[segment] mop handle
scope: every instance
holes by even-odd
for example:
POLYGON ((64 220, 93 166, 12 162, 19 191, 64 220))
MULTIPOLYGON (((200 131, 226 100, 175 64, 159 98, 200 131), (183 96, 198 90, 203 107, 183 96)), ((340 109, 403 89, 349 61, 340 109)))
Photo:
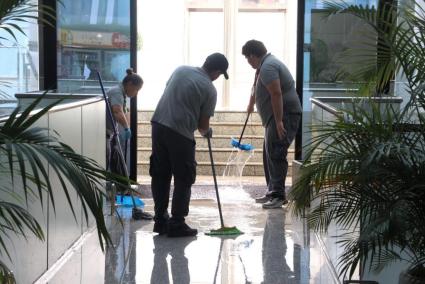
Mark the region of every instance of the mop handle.
MULTIPOLYGON (((112 124, 113 128, 114 136, 116 140, 116 142, 118 146, 119 151, 118 152, 122 161, 126 160, 123 155, 120 140, 118 137, 117 127, 116 126, 116 122, 112 114, 112 112, 110 104, 104 88, 103 82, 100 74, 98 70, 97 73, 102 92, 106 105, 108 116, 112 124)), ((127 178, 129 177, 126 162, 124 162, 123 165, 124 170, 127 178)))
POLYGON ((239 145, 241 144, 241 140, 243 136, 248 120, 250 115, 250 113, 248 113, 243 127, 239 140, 239 145))
POLYGON ((208 145, 210 158, 214 182, 217 200, 220 218, 221 224, 222 229, 224 226, 223 216, 222 213, 220 200, 217 183, 216 176, 215 167, 214 165, 212 152, 210 138, 211 137, 207 136, 208 145))
POLYGON ((114 135, 118 135, 116 127, 116 122, 112 114, 112 112, 110 104, 104 88, 103 82, 100 75, 99 71, 96 71, 99 82, 103 96, 104 100, 105 100, 106 108, 109 120, 111 121, 113 128, 114 135))

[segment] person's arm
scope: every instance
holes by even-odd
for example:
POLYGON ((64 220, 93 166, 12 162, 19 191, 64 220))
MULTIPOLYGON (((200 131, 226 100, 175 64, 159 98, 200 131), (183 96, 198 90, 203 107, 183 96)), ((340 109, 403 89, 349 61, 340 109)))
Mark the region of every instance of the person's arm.
POLYGON ((255 92, 254 87, 253 85, 251 92, 251 94, 249 102, 247 109, 247 113, 250 114, 254 111, 255 99, 255 92))
POLYGON ((131 118, 130 111, 129 111, 125 113, 125 118, 126 116, 127 123, 129 126, 130 128, 131 126, 131 118))
POLYGON ((201 134, 201 135, 205 136, 208 132, 210 128, 209 125, 210 117, 201 116, 201 117, 198 124, 198 130, 201 134))
POLYGON ((130 126, 126 117, 125 113, 123 112, 122 105, 112 105, 112 112, 116 121, 123 127, 125 128, 129 128, 130 126))
POLYGON ((286 131, 284 127, 283 116, 283 106, 282 93, 280 85, 280 81, 281 80, 277 79, 271 82, 267 85, 265 86, 271 97, 271 101, 274 119, 275 119, 277 133, 280 139, 283 139, 284 134, 285 136, 286 131))

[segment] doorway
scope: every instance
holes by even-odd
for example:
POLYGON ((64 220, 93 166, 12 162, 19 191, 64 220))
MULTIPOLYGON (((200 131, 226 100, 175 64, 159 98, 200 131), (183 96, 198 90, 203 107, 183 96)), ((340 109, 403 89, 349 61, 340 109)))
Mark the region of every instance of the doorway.
POLYGON ((296 68, 296 47, 297 5, 296 1, 276 0, 244 0, 232 1, 220 0, 216 1, 202 0, 160 0, 156 1, 138 0, 138 28, 137 70, 145 80, 143 96, 138 102, 138 109, 153 110, 162 94, 166 82, 174 69, 180 65, 201 66, 204 60, 210 53, 219 52, 225 54, 229 61, 229 80, 224 80, 220 78, 214 82, 218 93, 217 104, 217 110, 245 110, 249 97, 254 71, 247 63, 241 52, 242 45, 248 40, 257 39, 264 42, 269 51, 285 62, 295 78, 296 68))

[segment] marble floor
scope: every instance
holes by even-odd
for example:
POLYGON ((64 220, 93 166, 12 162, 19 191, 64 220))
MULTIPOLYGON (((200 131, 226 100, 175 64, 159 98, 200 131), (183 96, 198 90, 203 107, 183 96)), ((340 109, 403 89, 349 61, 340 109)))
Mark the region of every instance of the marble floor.
MULTIPOLYGON (((333 270, 321 247, 316 235, 309 230, 303 221, 293 216, 287 208, 263 210, 260 204, 256 204, 253 199, 263 191, 263 186, 219 186, 225 226, 235 226, 245 233, 238 236, 208 236, 204 234, 210 230, 220 228, 220 220, 215 197, 214 187, 209 184, 193 187, 189 216, 186 221, 189 225, 199 230, 198 237, 170 238, 152 233, 153 221, 135 221, 131 219, 131 208, 117 208, 122 218, 122 223, 114 216, 108 216, 108 222, 115 247, 105 253, 105 268, 104 283, 151 283, 155 284, 170 283, 218 283, 229 284, 236 283, 302 284, 306 283, 329 284, 338 283, 333 270)), ((153 202, 147 189, 144 199, 146 212, 152 212, 153 202)))

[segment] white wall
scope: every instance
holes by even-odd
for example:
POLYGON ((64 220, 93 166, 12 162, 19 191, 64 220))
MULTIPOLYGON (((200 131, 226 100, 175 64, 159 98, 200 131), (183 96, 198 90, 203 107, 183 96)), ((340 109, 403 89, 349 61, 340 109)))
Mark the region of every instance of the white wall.
MULTIPOLYGON (((54 189, 55 212, 50 201, 45 194, 43 206, 35 198, 30 204, 29 211, 39 221, 45 234, 46 240, 41 242, 30 234, 27 240, 22 237, 16 237, 11 234, 11 239, 5 243, 10 249, 12 261, 2 254, 0 258, 13 272, 17 283, 32 283, 49 270, 56 266, 59 258, 86 232, 93 229, 95 225, 92 217, 87 225, 83 216, 81 202, 75 193, 69 188, 77 219, 75 220, 70 209, 65 195, 57 178, 49 171, 49 179, 54 189)), ((61 141, 71 146, 76 152, 94 159, 101 165, 105 166, 105 105, 101 99, 97 102, 85 105, 79 105, 64 110, 52 111, 45 115, 38 121, 36 126, 53 128, 60 136, 61 141)), ((90 239, 95 245, 80 247, 75 253, 77 256, 70 259, 69 264, 65 263, 57 271, 51 272, 52 279, 65 279, 67 283, 104 283, 104 255, 98 246, 97 233, 95 237, 90 239), (84 265, 94 257, 95 263, 93 267, 103 267, 100 271, 96 269, 82 269, 84 265), (87 282, 86 279, 96 278, 97 282, 87 282), (86 249, 90 251, 90 255, 84 253, 86 249), (71 268, 71 273, 65 268, 71 268)), ((5 193, 0 191, 0 199, 5 199, 5 193)), ((49 283, 65 283, 58 281, 49 281, 49 283)), ((19 190, 19 186, 15 187, 19 190)))

